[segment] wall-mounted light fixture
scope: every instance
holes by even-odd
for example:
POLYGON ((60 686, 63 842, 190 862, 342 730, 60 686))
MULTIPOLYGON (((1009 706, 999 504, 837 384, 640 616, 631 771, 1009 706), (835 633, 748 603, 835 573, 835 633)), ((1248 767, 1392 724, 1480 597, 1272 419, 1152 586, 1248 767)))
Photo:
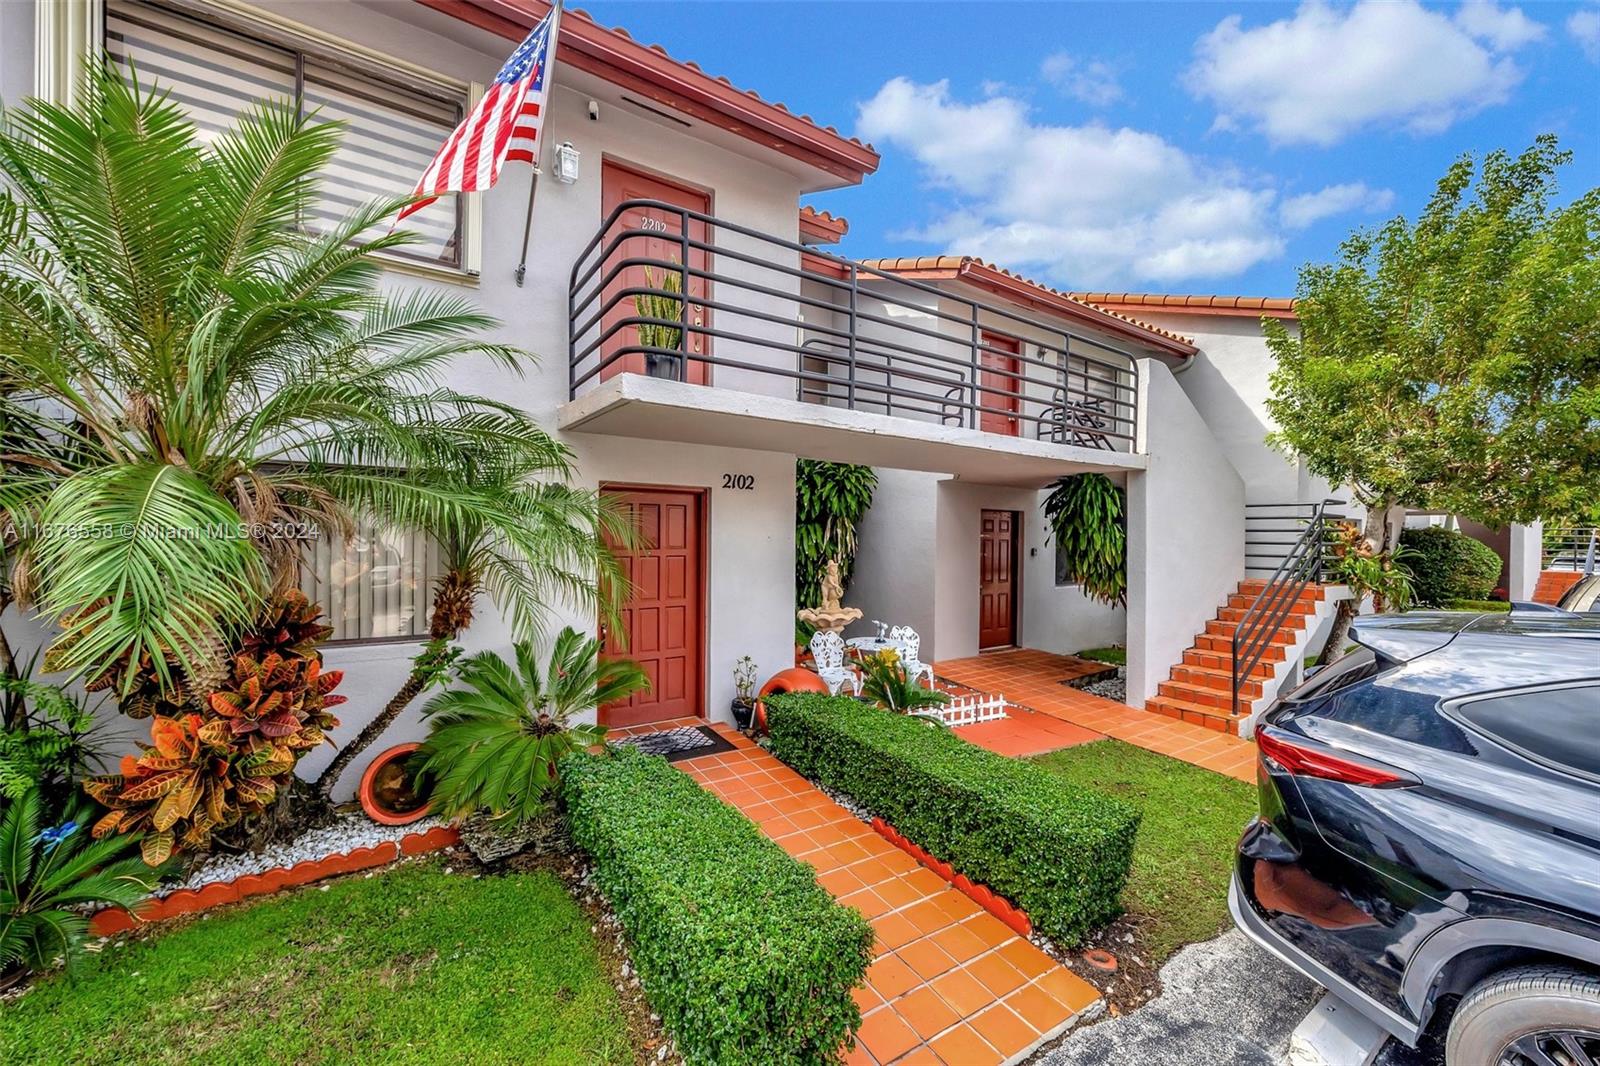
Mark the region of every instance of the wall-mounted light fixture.
POLYGON ((560 143, 556 148, 553 169, 553 173, 557 180, 564 184, 574 184, 579 180, 580 166, 580 154, 570 141, 560 143))

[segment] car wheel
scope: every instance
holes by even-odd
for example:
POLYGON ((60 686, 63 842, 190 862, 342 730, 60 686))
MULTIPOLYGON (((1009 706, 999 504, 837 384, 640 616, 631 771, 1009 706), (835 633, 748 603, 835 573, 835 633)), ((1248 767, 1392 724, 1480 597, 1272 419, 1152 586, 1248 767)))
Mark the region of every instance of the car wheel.
POLYGON ((1595 1066, 1600 1063, 1600 977, 1566 967, 1545 965, 1517 968, 1494 976, 1472 990, 1460 1003, 1449 1026, 1445 1058, 1449 1066, 1595 1066))

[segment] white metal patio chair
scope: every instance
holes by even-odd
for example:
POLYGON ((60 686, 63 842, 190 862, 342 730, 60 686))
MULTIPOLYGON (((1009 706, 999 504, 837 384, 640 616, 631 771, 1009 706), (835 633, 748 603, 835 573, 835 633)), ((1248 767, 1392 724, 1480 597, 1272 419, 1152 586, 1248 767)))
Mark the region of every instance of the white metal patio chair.
POLYGON ((828 687, 831 695, 837 695, 846 684, 851 687, 852 695, 860 695, 862 684, 859 674, 846 663, 846 645, 839 633, 827 630, 819 630, 812 636, 809 646, 813 658, 815 671, 828 687))
POLYGON ((889 638, 901 645, 901 662, 906 671, 908 679, 914 683, 922 675, 926 675, 926 685, 930 688, 934 688, 934 672, 932 664, 925 664, 920 661, 920 636, 913 628, 903 625, 896 625, 889 631, 889 638))

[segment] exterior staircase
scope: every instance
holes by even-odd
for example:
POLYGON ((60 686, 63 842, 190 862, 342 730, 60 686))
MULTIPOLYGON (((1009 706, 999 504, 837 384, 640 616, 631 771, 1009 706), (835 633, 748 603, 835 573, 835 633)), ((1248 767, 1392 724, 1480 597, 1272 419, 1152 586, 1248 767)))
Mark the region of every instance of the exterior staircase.
POLYGON ((1235 735, 1249 735, 1252 714, 1267 705, 1289 678, 1297 677, 1308 643, 1323 619, 1332 612, 1336 596, 1334 587, 1310 582, 1301 587, 1266 640, 1259 659, 1241 680, 1238 713, 1233 710, 1233 633, 1270 582, 1263 579, 1244 579, 1171 671, 1169 679, 1158 686, 1158 694, 1146 701, 1145 709, 1235 735))

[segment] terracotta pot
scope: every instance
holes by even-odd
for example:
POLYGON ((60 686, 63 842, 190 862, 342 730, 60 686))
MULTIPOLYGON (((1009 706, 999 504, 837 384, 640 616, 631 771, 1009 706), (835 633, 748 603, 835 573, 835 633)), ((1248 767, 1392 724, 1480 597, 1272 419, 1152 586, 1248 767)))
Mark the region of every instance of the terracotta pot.
MULTIPOLYGON (((816 674, 808 670, 799 668, 792 668, 778 672, 764 684, 759 693, 760 697, 788 692, 828 692, 827 686, 816 674)), ((758 735, 767 732, 767 718, 764 702, 758 698, 755 707, 755 731, 758 735)))
POLYGON ((405 764, 410 755, 420 747, 419 743, 407 743, 394 746, 377 755, 368 765, 362 776, 358 789, 358 797, 363 810, 373 821, 385 825, 406 825, 420 820, 429 813, 429 803, 415 796, 411 788, 409 775, 405 772, 405 764))

